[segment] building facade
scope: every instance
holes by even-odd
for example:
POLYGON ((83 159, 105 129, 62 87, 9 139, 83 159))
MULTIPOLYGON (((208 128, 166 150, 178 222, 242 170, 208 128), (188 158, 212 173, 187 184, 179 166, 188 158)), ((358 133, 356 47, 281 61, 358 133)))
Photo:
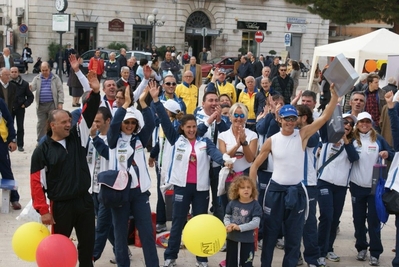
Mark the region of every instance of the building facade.
MULTIPOLYGON (((267 55, 272 49, 279 55, 285 56, 288 50, 290 58, 304 60, 312 58, 314 46, 328 44, 329 22, 309 13, 306 8, 287 3, 283 0, 160 0, 113 1, 105 0, 68 0, 68 7, 65 13, 70 14, 70 30, 61 35, 63 44, 70 42, 79 53, 99 47, 106 47, 113 41, 124 43, 132 50, 143 50, 152 46, 175 46, 177 51, 192 50, 192 54, 197 56, 204 46, 212 51, 212 58, 223 55, 236 55, 241 51, 250 51, 257 55, 262 54, 267 55), (261 31, 265 39, 259 45, 255 40, 256 31, 261 31), (151 18, 154 8, 158 10, 157 14, 151 18), (150 24, 156 20, 155 26, 150 24)), ((54 0, 0 0, 0 4, 3 14, 3 46, 10 46, 21 54, 25 41, 29 43, 35 57, 40 56, 44 59, 48 59, 48 44, 53 41, 59 43, 60 35, 53 30, 53 14, 57 13, 54 0), (7 33, 12 42, 7 41, 7 33)))

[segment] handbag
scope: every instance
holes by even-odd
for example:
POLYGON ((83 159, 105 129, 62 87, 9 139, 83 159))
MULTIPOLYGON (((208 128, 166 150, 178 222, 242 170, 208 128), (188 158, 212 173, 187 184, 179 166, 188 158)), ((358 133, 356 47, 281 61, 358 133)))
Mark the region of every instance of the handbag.
POLYGON ((391 190, 389 191, 384 193, 382 197, 383 202, 388 213, 391 214, 399 214, 399 192, 398 192, 395 190, 391 190))
POLYGON ((24 61, 28 63, 33 63, 33 58, 32 57, 29 57, 24 61))
POLYGON ((100 185, 100 190, 98 195, 100 203, 101 203, 107 208, 113 208, 121 206, 129 200, 129 192, 130 188, 131 180, 126 170, 108 170, 99 173, 97 179, 100 185))

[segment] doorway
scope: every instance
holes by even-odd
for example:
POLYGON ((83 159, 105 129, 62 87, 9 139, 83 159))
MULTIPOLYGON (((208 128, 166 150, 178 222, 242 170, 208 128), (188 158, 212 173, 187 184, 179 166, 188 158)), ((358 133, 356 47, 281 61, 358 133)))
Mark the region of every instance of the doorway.
MULTIPOLYGON (((204 28, 211 29, 211 22, 208 16, 204 12, 200 11, 194 11, 188 18, 186 22, 186 27, 185 42, 187 42, 188 46, 192 48, 192 56, 198 57, 201 51, 204 46, 208 51, 210 49, 212 38, 211 36, 207 36, 204 38, 201 34, 201 29, 204 28)), ((199 62, 198 58, 196 62, 199 62)))
POLYGON ((75 34, 74 47, 76 51, 80 54, 84 53, 86 51, 97 48, 97 23, 87 22, 76 22, 75 25, 75 34))
POLYGON ((133 28, 132 49, 133 50, 139 51, 143 51, 150 50, 151 48, 152 32, 152 28, 151 26, 141 25, 134 25, 133 28))
POLYGON ((245 54, 250 51, 251 52, 256 56, 258 54, 257 51, 258 44, 255 42, 255 32, 253 31, 249 31, 247 32, 243 32, 242 35, 242 43, 241 47, 245 50, 244 51, 245 54))

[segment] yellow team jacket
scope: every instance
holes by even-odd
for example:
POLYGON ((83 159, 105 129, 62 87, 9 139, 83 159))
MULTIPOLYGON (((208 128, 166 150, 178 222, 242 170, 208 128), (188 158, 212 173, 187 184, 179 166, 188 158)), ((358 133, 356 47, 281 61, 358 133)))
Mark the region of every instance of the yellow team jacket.
POLYGON ((177 86, 175 92, 176 96, 182 98, 186 106, 186 114, 193 114, 196 107, 197 107, 198 103, 198 88, 194 85, 188 85, 187 83, 183 82, 177 86))

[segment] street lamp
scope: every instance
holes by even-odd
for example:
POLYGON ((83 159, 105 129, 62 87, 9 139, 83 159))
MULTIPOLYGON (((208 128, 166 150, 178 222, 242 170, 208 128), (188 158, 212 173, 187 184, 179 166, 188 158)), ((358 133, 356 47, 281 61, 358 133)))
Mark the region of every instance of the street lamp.
POLYGON ((158 9, 156 8, 153 9, 153 14, 150 14, 148 17, 148 21, 153 27, 152 43, 153 47, 155 45, 156 27, 162 27, 165 23, 165 16, 162 16, 160 20, 156 18, 158 13, 158 9))

